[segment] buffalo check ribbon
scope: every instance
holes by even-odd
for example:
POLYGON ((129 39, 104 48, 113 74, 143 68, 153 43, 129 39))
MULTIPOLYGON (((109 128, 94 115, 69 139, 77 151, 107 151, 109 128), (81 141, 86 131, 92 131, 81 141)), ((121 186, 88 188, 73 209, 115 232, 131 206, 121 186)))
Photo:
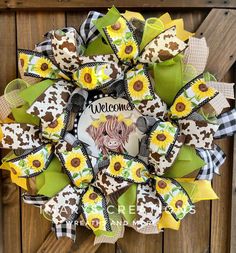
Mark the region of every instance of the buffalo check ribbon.
MULTIPOLYGON (((184 189, 179 183, 172 179, 161 177, 151 175, 146 165, 143 161, 128 155, 124 155, 113 153, 109 155, 109 165, 100 171, 96 178, 94 184, 104 192, 107 194, 111 193, 110 188, 113 187, 113 193, 127 186, 132 187, 136 185, 137 189, 135 193, 136 202, 136 209, 135 222, 138 228, 141 229, 150 223, 156 225, 161 216, 162 206, 164 206, 169 213, 177 220, 183 219, 185 215, 191 211, 193 207, 191 200, 184 189), (128 182, 128 185, 122 182, 128 182), (105 177, 101 177, 102 173, 105 177), (147 207, 149 211, 145 210, 147 207)), ((130 203, 131 194, 127 194, 129 201, 121 203, 130 203)))

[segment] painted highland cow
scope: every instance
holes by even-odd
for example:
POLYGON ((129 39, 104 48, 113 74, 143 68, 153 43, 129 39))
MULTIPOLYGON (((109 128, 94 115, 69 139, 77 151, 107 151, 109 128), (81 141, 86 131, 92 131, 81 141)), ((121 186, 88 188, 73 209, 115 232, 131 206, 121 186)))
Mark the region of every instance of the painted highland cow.
POLYGON ((86 130, 91 137, 94 141, 98 149, 101 151, 103 155, 107 155, 109 151, 113 151, 121 153, 125 153, 125 144, 128 142, 130 133, 134 131, 136 127, 130 118, 132 117, 124 117, 122 113, 117 116, 113 115, 106 115, 102 114, 99 119, 95 119, 92 117, 93 122, 86 130))

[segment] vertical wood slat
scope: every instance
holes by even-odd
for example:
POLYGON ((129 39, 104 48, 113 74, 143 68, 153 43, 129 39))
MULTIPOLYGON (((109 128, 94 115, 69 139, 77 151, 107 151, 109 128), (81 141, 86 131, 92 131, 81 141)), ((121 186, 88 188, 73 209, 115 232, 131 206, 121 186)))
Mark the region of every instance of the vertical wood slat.
MULTIPOLYGON (((17 186, 11 183, 11 181, 9 173, 5 171, 2 171, 1 185, 2 195, 2 213, 3 227, 0 228, 2 232, 3 239, 3 243, 2 247, 4 253, 9 253, 13 252, 20 253, 21 251, 21 244, 20 221, 20 197, 19 190, 17 186), (14 241, 11 239, 14 238, 14 241)), ((16 77, 16 43, 15 12, 11 13, 0 13, 0 29, 1 33, 0 40, 0 46, 1 54, 0 58, 1 62, 0 81, 0 91, 2 95, 4 91, 5 85, 16 77)), ((2 156, 8 152, 2 152, 2 156)))
POLYGON ((207 66, 207 70, 216 76, 218 80, 221 80, 236 60, 236 49, 235 45, 236 37, 236 10, 222 9, 212 9, 207 17, 199 28, 196 34, 197 37, 205 37, 208 45, 210 49, 209 58, 207 66))
MULTIPOLYGON (((211 239, 210 244, 211 248, 211 252, 218 253, 225 253, 229 252, 230 238, 230 215, 231 193, 232 181, 231 174, 232 176, 233 152, 233 138, 224 138, 216 142, 222 149, 225 153, 227 157, 225 163, 221 167, 220 172, 220 176, 215 175, 213 182, 213 188, 217 194, 220 199, 216 201, 212 201, 211 220, 211 239)), ((224 77, 223 81, 228 82, 234 82, 233 67, 224 77)), ((236 251, 232 251, 232 253, 236 251)))
MULTIPOLYGON (((17 14, 17 44, 18 48, 33 49, 35 44, 43 40, 43 35, 48 31, 54 28, 65 27, 65 14, 62 12, 53 13, 45 12, 22 12, 17 14)), ((51 224, 41 215, 39 209, 33 206, 22 203, 21 209, 22 211, 22 247, 23 253, 29 253, 36 252, 41 245, 45 239, 50 229, 51 224)))

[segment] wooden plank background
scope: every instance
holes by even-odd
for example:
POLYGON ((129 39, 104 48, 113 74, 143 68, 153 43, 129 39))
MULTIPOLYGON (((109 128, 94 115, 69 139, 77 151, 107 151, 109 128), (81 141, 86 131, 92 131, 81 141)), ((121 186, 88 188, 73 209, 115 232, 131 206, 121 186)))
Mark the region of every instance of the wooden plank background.
MULTIPOLYGON (((233 138, 217 141, 227 155, 226 163, 221 167, 221 177, 216 176, 213 181, 213 186, 220 199, 219 201, 209 202, 201 202, 196 205, 197 214, 189 216, 184 220, 178 232, 169 230, 159 235, 144 235, 127 228, 123 239, 121 239, 114 245, 107 244, 94 246, 92 244, 94 237, 86 228, 78 228, 76 244, 74 244, 67 238, 57 241, 54 235, 50 230, 50 223, 39 214, 39 209, 23 204, 20 199, 21 191, 10 182, 9 175, 6 171, 1 173, 1 186, 0 190, 1 202, 0 209, 2 229, 0 233, 2 237, 0 251, 7 253, 20 253, 49 252, 60 253, 67 252, 90 253, 94 252, 103 253, 147 253, 151 252, 160 253, 229 253, 231 244, 231 253, 235 253, 235 243, 230 242, 230 234, 235 235, 235 223, 233 219, 236 210, 236 206, 232 207, 232 215, 231 211, 231 198, 235 204, 235 176, 232 172, 233 164, 233 138), (231 227, 231 214, 234 225, 231 227), (232 189, 232 175, 234 176, 232 189)), ((21 48, 33 49, 34 44, 42 40, 42 35, 50 29, 66 26, 78 27, 91 7, 100 7, 100 10, 105 12, 107 7, 113 4, 119 7, 139 7, 146 7, 142 13, 147 17, 160 15, 166 11, 165 7, 178 7, 178 9, 170 8, 169 12, 174 18, 183 17, 186 29, 193 32, 198 31, 199 37, 204 33, 215 32, 214 29, 208 30, 208 27, 200 26, 210 12, 212 7, 219 7, 236 8, 236 0, 191 1, 191 7, 198 7, 197 9, 181 8, 190 6, 185 4, 190 1, 178 0, 172 1, 160 0, 114 1, 52 0, 44 1, 42 7, 42 1, 32 0, 0 0, 0 9, 5 10, 0 13, 0 48, 1 52, 0 89, 2 94, 7 83, 18 75, 16 49, 21 48), (55 7, 54 12, 46 9, 55 7), (164 9, 150 7, 156 7, 160 6, 164 9)), ((230 67, 234 61, 236 54, 228 60, 220 58, 224 67, 224 72, 214 68, 214 62, 210 61, 209 69, 213 71, 218 71, 222 80, 230 82, 235 81, 235 66, 230 67)))

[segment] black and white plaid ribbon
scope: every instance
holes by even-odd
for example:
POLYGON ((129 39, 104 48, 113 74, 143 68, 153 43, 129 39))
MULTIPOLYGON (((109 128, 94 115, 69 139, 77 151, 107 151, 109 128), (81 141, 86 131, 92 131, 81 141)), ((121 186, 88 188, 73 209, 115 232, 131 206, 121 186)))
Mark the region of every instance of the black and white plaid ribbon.
POLYGON ((38 207, 46 203, 49 199, 48 197, 41 195, 31 195, 27 193, 23 193, 22 196, 22 200, 23 198, 24 203, 33 205, 38 207))
POLYGON ((95 40, 99 35, 99 32, 95 26, 93 22, 100 18, 104 16, 104 15, 98 12, 94 11, 90 11, 87 17, 81 25, 79 29, 79 33, 84 42, 84 45, 88 45, 91 41, 95 40))
POLYGON ((76 224, 72 223, 69 223, 55 224, 53 222, 52 226, 52 230, 55 234, 58 240, 61 237, 66 237, 71 238, 74 242, 76 238, 76 224))
POLYGON ((236 132, 236 109, 232 109, 231 111, 228 111, 218 116, 218 119, 219 127, 217 131, 214 136, 215 139, 227 137, 234 135, 236 132))
POLYGON ((219 169, 220 167, 224 162, 226 158, 226 156, 222 150, 217 144, 216 146, 215 144, 214 149, 210 150, 202 149, 197 149, 197 152, 201 158, 205 161, 206 164, 201 168, 196 178, 196 179, 205 180, 212 180, 213 178, 214 173, 219 174, 219 169))

